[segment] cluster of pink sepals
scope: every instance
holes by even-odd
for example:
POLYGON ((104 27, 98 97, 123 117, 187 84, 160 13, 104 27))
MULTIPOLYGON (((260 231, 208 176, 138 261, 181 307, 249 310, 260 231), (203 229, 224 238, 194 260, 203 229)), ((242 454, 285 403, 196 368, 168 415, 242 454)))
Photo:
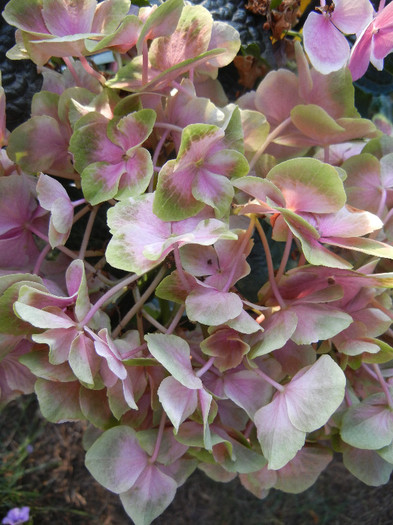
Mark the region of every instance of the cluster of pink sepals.
MULTIPOLYGON (((86 420, 91 424, 85 438, 87 468, 100 483, 117 494, 136 525, 148 524, 170 504, 177 489, 197 467, 217 481, 228 481, 239 475, 244 486, 260 498, 272 488, 295 493, 307 489, 331 460, 334 450, 342 453, 346 467, 370 486, 386 483, 393 469, 393 366, 391 289, 393 285, 393 138, 356 112, 351 74, 344 62, 327 74, 311 68, 299 42, 295 45, 297 73, 287 69, 269 72, 257 88, 229 104, 217 79, 217 69, 231 62, 241 46, 237 32, 226 24, 215 22, 207 10, 172 0, 157 6, 132 10, 128 0, 79 0, 11 0, 2 16, 17 28, 16 45, 8 54, 14 58, 31 58, 44 74, 43 88, 33 99, 31 117, 9 135, 5 128, 3 91, 1 95, 0 260, 0 398, 3 405, 20 394, 35 391, 44 417, 53 422, 86 420), (268 278, 253 304, 237 290, 236 283, 251 271, 247 260, 256 230, 265 251, 268 278), (92 249, 90 239, 96 219, 106 211, 111 240, 105 249, 92 249), (66 244, 84 214, 89 216, 79 250, 73 251, 66 244), (111 68, 103 75, 89 59, 104 51, 114 53, 111 68), (281 261, 272 261, 271 243, 283 245, 281 261), (125 296, 131 304, 120 320, 117 306, 125 296), (66 67, 61 71, 52 67, 62 60, 66 67), (265 228, 271 228, 272 241, 266 239, 265 228), (81 198, 71 201, 71 190, 81 198)), ((352 51, 349 68, 358 75, 357 51, 369 45, 371 60, 380 65, 390 33, 391 3, 368 22, 352 51)), ((312 13, 304 28, 305 40, 311 24, 353 32, 341 23, 342 8, 362 18, 369 1, 321 2, 322 14, 312 13)))

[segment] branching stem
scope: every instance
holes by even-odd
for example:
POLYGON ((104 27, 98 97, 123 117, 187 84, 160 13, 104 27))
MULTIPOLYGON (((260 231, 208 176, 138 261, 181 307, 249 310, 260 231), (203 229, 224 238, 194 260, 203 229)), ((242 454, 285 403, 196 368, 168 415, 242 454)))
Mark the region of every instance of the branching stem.
POLYGON ((136 281, 140 277, 136 274, 130 276, 119 282, 109 290, 102 296, 100 298, 92 307, 88 313, 85 317, 80 323, 80 326, 87 325, 92 318, 95 314, 100 308, 102 306, 114 295, 121 290, 124 289, 124 293, 129 285, 136 281))
MULTIPOLYGON (((96 268, 86 261, 84 261, 84 264, 87 269, 97 275, 97 276, 103 283, 113 287, 113 282, 109 279, 104 276, 100 273, 97 273, 96 268)), ((46 243, 50 243, 48 237, 37 229, 31 224, 25 224, 25 227, 28 229, 38 237, 45 241, 46 243)), ((71 250, 61 245, 59 245, 55 248, 60 251, 69 257, 74 260, 79 258, 78 254, 76 254, 71 250)))
POLYGON ((134 304, 134 305, 124 317, 118 325, 112 332, 112 338, 117 338, 121 331, 142 307, 143 305, 154 291, 157 286, 162 279, 166 271, 165 267, 162 267, 157 274, 149 286, 141 296, 138 302, 134 304))

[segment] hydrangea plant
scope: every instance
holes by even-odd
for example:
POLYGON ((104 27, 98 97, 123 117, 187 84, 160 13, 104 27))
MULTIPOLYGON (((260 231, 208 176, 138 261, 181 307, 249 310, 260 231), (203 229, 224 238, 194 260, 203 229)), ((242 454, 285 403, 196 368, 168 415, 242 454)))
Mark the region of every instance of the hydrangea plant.
POLYGON ((86 421, 86 466, 96 480, 119 497, 135 525, 149 525, 172 501, 178 488, 197 467, 216 481, 226 482, 236 477, 257 497, 263 498, 271 488, 297 493, 310 487, 338 451, 347 468, 364 483, 376 486, 387 482, 393 469, 393 313, 393 140, 371 121, 360 117, 354 103, 353 79, 361 75, 368 59, 380 66, 392 43, 391 3, 375 14, 368 0, 325 2, 309 17, 304 28, 304 46, 315 68, 311 66, 299 40, 295 44, 295 61, 290 68, 270 71, 254 90, 229 103, 217 76, 219 68, 232 63, 241 45, 237 30, 214 19, 206 9, 176 0, 138 8, 126 0, 10 0, 2 16, 16 28, 16 45, 8 53, 14 59, 30 58, 43 73, 43 89, 33 97, 31 116, 11 133, 6 130, 4 90, 0 92, 0 401, 3 406, 18 395, 35 391, 43 416, 52 422, 86 421), (318 54, 316 35, 331 35, 332 53, 318 54), (97 57, 105 52, 110 56, 107 68, 97 68, 97 57), (352 49, 340 31, 359 35, 352 49), (256 264, 253 255, 258 248, 264 252, 256 264))

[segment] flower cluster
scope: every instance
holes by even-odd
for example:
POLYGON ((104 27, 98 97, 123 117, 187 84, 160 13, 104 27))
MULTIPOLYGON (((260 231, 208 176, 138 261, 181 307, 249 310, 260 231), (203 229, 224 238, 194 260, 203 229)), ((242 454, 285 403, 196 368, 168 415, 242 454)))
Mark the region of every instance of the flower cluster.
MULTIPOLYGON (((319 57, 326 68, 311 68, 300 42, 295 43, 296 70, 270 71, 256 88, 230 104, 217 77, 218 69, 232 62, 241 44, 236 30, 213 19, 206 9, 176 0, 137 9, 127 0, 37 2, 33 0, 10 0, 3 15, 16 29, 16 46, 8 53, 15 58, 30 58, 42 69, 43 89, 33 97, 31 117, 9 134, 3 125, 0 167, 0 404, 35 390, 43 417, 54 423, 79 420, 88 422, 86 467, 103 486, 117 494, 134 523, 148 525, 170 504, 178 488, 197 467, 217 481, 229 481, 238 475, 244 486, 260 498, 273 488, 296 493, 310 487, 338 451, 352 474, 371 486, 386 483, 393 469, 393 346, 391 290, 393 286, 393 139, 355 109, 351 72, 346 67, 348 52, 340 62, 319 57), (97 56, 105 51, 109 67, 96 67, 97 56)), ((378 41, 390 4, 374 18, 368 0, 348 12, 349 1, 321 4, 321 14, 313 13, 304 29, 305 47, 313 61, 306 32, 317 25, 345 46, 336 27, 346 33, 361 32, 366 17, 369 23, 352 52, 351 71, 367 38, 372 42, 372 60, 387 51, 378 41), (345 24, 348 13, 355 14, 356 27, 345 24)), ((0 91, 0 108, 4 107, 4 91, 0 91)))

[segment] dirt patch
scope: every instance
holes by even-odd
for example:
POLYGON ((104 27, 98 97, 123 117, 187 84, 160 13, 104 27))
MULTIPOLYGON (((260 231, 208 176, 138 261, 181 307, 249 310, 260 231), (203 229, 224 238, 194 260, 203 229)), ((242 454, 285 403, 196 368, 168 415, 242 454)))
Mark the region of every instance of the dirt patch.
MULTIPOLYGON (((207 525, 355 525, 390 525, 393 521, 392 491, 393 482, 378 488, 368 487, 349 474, 339 460, 335 458, 313 487, 299 495, 284 494, 273 489, 265 500, 259 500, 243 488, 238 480, 225 484, 216 483, 197 470, 177 492, 175 499, 162 516, 156 519, 155 525, 192 525, 196 523, 207 525)), ((31 504, 31 513, 35 524, 46 525, 126 525, 132 523, 125 513, 117 495, 108 492, 95 481, 84 466, 84 452, 82 446, 82 438, 84 427, 83 423, 49 424, 40 417, 36 401, 31 397, 25 397, 8 405, 0 415, 0 435, 2 446, 1 461, 7 461, 10 455, 18 453, 19 447, 28 439, 32 448, 23 464, 24 474, 18 482, 21 489, 36 493, 35 497, 20 504, 31 504)), ((0 494, 1 517, 5 516, 4 502, 0 494)))

